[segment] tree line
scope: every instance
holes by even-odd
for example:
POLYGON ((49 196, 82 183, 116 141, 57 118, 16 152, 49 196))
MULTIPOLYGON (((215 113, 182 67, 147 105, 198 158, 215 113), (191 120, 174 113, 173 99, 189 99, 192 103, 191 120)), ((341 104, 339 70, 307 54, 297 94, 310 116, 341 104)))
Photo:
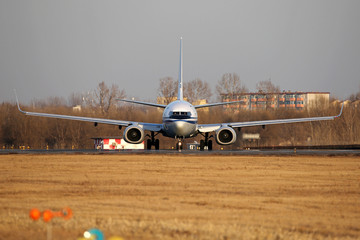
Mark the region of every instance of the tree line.
MULTIPOLYGON (((26 116, 19 112, 15 103, 3 102, 0 106, 0 148, 18 148, 22 146, 38 149, 68 149, 72 148, 79 149, 90 149, 94 147, 92 137, 117 137, 122 136, 124 128, 120 129, 116 126, 99 124, 96 128, 93 123, 26 116)), ((241 138, 242 133, 260 133, 261 138, 259 146, 273 146, 284 145, 288 146, 309 145, 360 144, 360 106, 355 104, 349 104, 344 107, 343 115, 334 121, 327 121, 293 124, 285 124, 262 127, 251 127, 235 130, 239 131, 237 143, 229 146, 221 146, 226 149, 236 149, 244 147, 246 144, 241 138)), ((67 100, 59 97, 52 97, 48 99, 32 101, 29 105, 21 105, 25 110, 30 111, 113 119, 119 119, 123 120, 161 123, 162 111, 155 108, 123 103, 115 99, 126 98, 126 93, 115 84, 108 86, 102 81, 94 90, 85 94, 73 93, 67 100), (81 106, 81 108, 72 108, 75 106, 81 106)), ((211 108, 207 111, 199 111, 199 123, 213 123, 247 121, 320 116, 337 115, 340 110, 340 103, 333 102, 327 109, 322 106, 302 111, 279 109, 250 111, 240 110, 235 113, 220 106, 211 108)), ((200 99, 210 99, 213 95, 208 83, 200 79, 195 79, 184 84, 184 95, 190 103, 200 99)), ((232 74, 224 74, 217 84, 215 92, 219 99, 221 93, 236 94, 249 91, 240 80, 239 75, 232 74)), ((172 101, 177 93, 177 81, 169 77, 159 79, 158 96, 172 101)), ((257 83, 257 90, 264 92, 278 92, 280 88, 271 83, 271 79, 257 83)), ((176 141, 169 141, 159 135, 162 148, 172 148, 176 141)), ((353 101, 360 100, 360 92, 351 96, 353 101)), ((186 142, 200 141, 201 135, 195 138, 186 140, 186 142)), ((218 150, 220 146, 214 146, 218 150)))

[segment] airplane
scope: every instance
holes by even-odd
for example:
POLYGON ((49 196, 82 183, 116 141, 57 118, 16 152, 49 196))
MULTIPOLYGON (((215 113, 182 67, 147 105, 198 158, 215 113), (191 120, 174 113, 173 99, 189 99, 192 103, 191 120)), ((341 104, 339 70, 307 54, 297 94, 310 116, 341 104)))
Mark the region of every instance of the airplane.
POLYGON ((191 138, 200 134, 205 138, 200 141, 200 151, 206 147, 211 151, 213 147, 213 142, 209 138, 214 137, 217 144, 222 145, 229 145, 235 143, 237 136, 235 129, 240 129, 244 127, 255 126, 261 126, 277 124, 307 122, 314 121, 333 120, 341 116, 344 104, 340 111, 339 115, 333 116, 304 118, 284 119, 255 121, 243 122, 216 123, 212 124, 198 124, 198 120, 197 109, 216 106, 231 104, 240 102, 224 102, 199 105, 194 105, 184 100, 183 93, 183 45, 181 37, 180 42, 180 60, 179 69, 178 90, 177 99, 167 105, 132 100, 120 99, 116 99, 125 102, 139 104, 154 107, 163 108, 162 123, 152 123, 96 118, 54 114, 33 112, 23 111, 20 107, 18 99, 15 91, 16 100, 19 111, 26 115, 33 116, 72 120, 89 122, 93 122, 96 127, 98 123, 105 124, 118 125, 119 129, 126 127, 123 134, 124 140, 129 143, 136 144, 142 143, 146 137, 150 137, 147 140, 147 149, 151 149, 153 145, 156 151, 160 149, 160 141, 155 137, 159 134, 170 138, 177 139, 176 148, 179 150, 183 148, 182 144, 182 140, 186 138, 191 138), (150 135, 144 133, 146 131, 150 132, 150 135), (215 132, 214 136, 209 134, 215 132))

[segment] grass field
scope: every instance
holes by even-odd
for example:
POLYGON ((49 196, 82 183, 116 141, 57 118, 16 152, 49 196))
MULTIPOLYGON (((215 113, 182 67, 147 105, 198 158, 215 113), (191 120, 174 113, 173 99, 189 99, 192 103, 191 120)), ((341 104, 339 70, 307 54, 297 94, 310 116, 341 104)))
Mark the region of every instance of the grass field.
POLYGON ((128 239, 360 239, 360 157, 313 157, 217 156, 145 155, 0 155, 0 239, 14 240, 25 239, 46 239, 47 229, 52 223, 52 239, 78 239, 86 229, 96 227, 104 231, 107 237, 115 235, 128 239), (33 208, 59 210, 67 206, 73 210, 73 217, 68 221, 58 218, 53 219, 50 224, 29 219, 29 211, 33 208))

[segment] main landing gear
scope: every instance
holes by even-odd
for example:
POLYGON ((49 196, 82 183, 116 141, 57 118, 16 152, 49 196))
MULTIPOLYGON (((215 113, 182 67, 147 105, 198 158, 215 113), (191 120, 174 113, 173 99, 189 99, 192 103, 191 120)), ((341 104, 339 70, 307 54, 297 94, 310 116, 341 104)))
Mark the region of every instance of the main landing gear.
POLYGON ((158 134, 158 133, 155 135, 156 134, 153 132, 151 132, 151 137, 150 135, 146 135, 150 137, 150 139, 147 139, 147 150, 151 150, 151 147, 154 146, 155 148, 155 150, 159 150, 159 139, 154 139, 156 138, 154 137, 158 134))
POLYGON ((209 138, 209 134, 207 133, 204 134, 206 135, 203 135, 205 139, 204 140, 200 140, 200 151, 204 151, 204 150, 206 146, 208 150, 211 151, 212 149, 212 140, 210 140, 208 139, 214 136, 211 135, 209 138))

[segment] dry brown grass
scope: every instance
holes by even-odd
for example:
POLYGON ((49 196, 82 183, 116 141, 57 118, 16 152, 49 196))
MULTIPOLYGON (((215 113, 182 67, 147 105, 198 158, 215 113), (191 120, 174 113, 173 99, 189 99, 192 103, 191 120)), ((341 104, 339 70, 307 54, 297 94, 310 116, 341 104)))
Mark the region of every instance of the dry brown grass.
POLYGON ((128 239, 360 239, 360 159, 356 157, 281 157, 239 156, 184 156, 162 155, 0 155, 0 239, 46 239, 46 224, 41 221, 33 222, 28 215, 31 208, 59 210, 67 205, 73 209, 74 215, 71 220, 53 219, 53 239, 78 239, 84 230, 95 227, 103 230, 107 236, 118 235, 128 239))

